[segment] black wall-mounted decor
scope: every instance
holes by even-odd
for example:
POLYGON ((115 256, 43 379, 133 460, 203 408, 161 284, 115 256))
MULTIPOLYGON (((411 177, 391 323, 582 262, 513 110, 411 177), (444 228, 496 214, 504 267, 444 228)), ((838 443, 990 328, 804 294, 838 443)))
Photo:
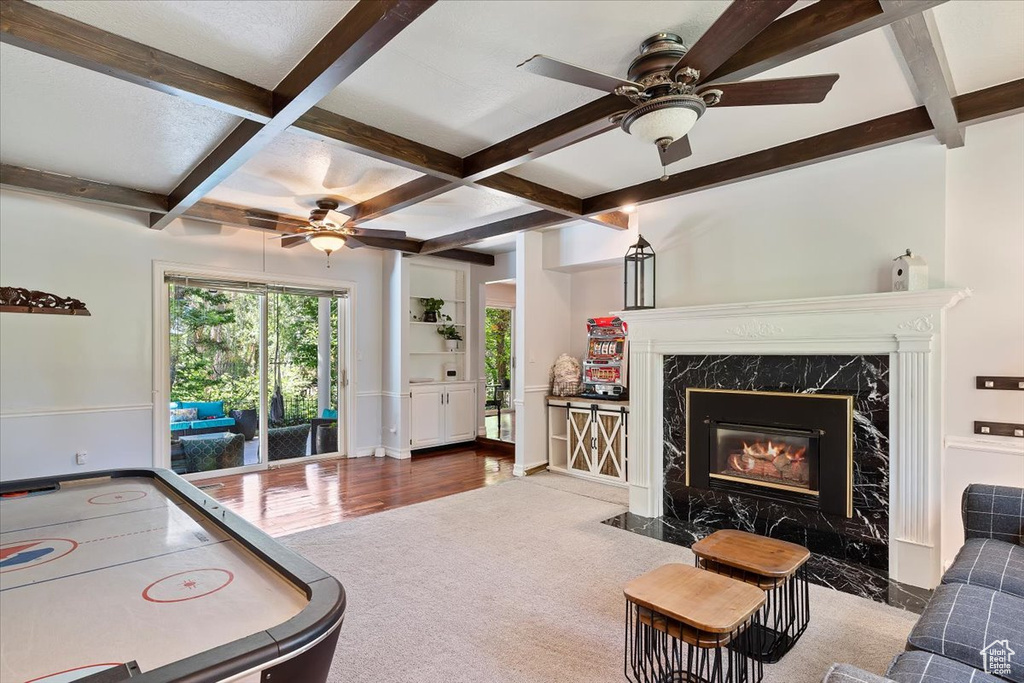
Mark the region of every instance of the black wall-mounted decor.
POLYGON ((1000 376, 978 376, 976 379, 976 388, 980 390, 1024 390, 1024 377, 1000 376))

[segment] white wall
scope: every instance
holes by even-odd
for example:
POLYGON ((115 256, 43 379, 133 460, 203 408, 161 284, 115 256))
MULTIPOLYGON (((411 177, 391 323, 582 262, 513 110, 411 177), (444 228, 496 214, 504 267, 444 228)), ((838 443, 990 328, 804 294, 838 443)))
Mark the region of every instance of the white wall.
POLYGON ((0 479, 12 479, 73 471, 153 465, 152 412, 153 392, 153 262, 157 260, 208 267, 357 282, 355 305, 356 362, 353 371, 356 453, 365 453, 380 444, 381 340, 381 255, 373 250, 345 250, 331 257, 332 267, 327 269, 325 255, 308 248, 285 249, 256 231, 178 220, 162 232, 146 229, 143 214, 4 191, 0 192, 0 278, 4 285, 32 288, 81 299, 90 307, 91 318, 4 314, 0 320, 0 479), (89 451, 87 465, 74 465, 75 450, 89 451))
POLYGON ((952 309, 947 315, 945 401, 947 445, 943 484, 945 495, 943 530, 944 558, 948 560, 963 541, 958 500, 964 488, 971 482, 1001 483, 1024 486, 1024 446, 1022 440, 977 438, 973 434, 973 420, 1024 423, 1024 392, 976 390, 976 375, 1024 376, 1024 115, 973 126, 967 130, 966 146, 947 153, 947 248, 946 279, 950 285, 971 287, 975 296, 952 309))
MULTIPOLYGON (((1024 422, 1024 394, 1013 392, 980 392, 974 389, 975 374, 1024 375, 1024 167, 1024 115, 969 127, 966 147, 948 152, 933 139, 923 139, 672 199, 639 208, 639 230, 652 244, 658 258, 658 307, 766 300, 889 291, 891 259, 908 247, 928 259, 931 286, 970 286, 975 295, 950 311, 945 353, 947 435, 974 450, 936 448, 936 457, 944 457, 943 559, 948 561, 960 546, 959 495, 965 485, 973 480, 1024 486, 1024 459, 1019 440, 1004 437, 997 448, 987 448, 971 435, 973 419, 1024 422)), ((544 266, 571 272, 571 353, 585 353, 585 319, 621 308, 622 254, 636 238, 636 225, 629 231, 604 230, 598 240, 593 226, 581 225, 545 234, 544 266)))
POLYGON ((542 262, 544 236, 538 232, 520 233, 516 237, 516 270, 517 302, 514 315, 516 363, 513 382, 516 425, 515 474, 522 476, 530 468, 547 463, 547 417, 546 396, 549 390, 549 371, 558 355, 566 351, 569 345, 570 275, 545 269, 542 262))

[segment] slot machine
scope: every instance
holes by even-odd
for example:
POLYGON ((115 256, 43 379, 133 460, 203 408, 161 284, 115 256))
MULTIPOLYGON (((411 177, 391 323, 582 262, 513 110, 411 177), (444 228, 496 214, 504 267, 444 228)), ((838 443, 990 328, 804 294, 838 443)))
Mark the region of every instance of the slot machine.
POLYGON ((626 346, 627 326, 625 322, 617 317, 590 318, 587 323, 588 333, 588 350, 583 365, 583 390, 581 395, 586 397, 623 400, 627 397, 626 376, 627 350, 626 346))

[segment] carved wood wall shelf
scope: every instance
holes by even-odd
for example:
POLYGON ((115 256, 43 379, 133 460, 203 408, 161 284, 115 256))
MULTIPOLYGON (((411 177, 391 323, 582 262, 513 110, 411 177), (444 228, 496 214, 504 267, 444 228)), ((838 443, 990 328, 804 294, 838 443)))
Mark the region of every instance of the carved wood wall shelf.
POLYGON ((90 312, 82 301, 69 297, 62 297, 50 293, 13 287, 0 287, 0 313, 21 313, 90 316, 90 312))

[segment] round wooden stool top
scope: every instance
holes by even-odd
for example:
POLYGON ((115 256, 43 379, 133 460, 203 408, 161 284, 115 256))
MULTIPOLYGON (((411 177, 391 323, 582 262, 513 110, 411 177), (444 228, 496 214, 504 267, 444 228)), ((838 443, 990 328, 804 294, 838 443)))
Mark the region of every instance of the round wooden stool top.
POLYGON ((623 590, 627 600, 702 632, 721 634, 729 634, 742 627, 765 602, 764 592, 749 584, 687 565, 674 563, 664 565, 629 582, 623 590))
POLYGON ((810 557, 810 552, 803 546, 738 530, 718 530, 694 544, 691 548, 695 555, 706 561, 738 569, 762 577, 782 579, 792 576, 810 557))

